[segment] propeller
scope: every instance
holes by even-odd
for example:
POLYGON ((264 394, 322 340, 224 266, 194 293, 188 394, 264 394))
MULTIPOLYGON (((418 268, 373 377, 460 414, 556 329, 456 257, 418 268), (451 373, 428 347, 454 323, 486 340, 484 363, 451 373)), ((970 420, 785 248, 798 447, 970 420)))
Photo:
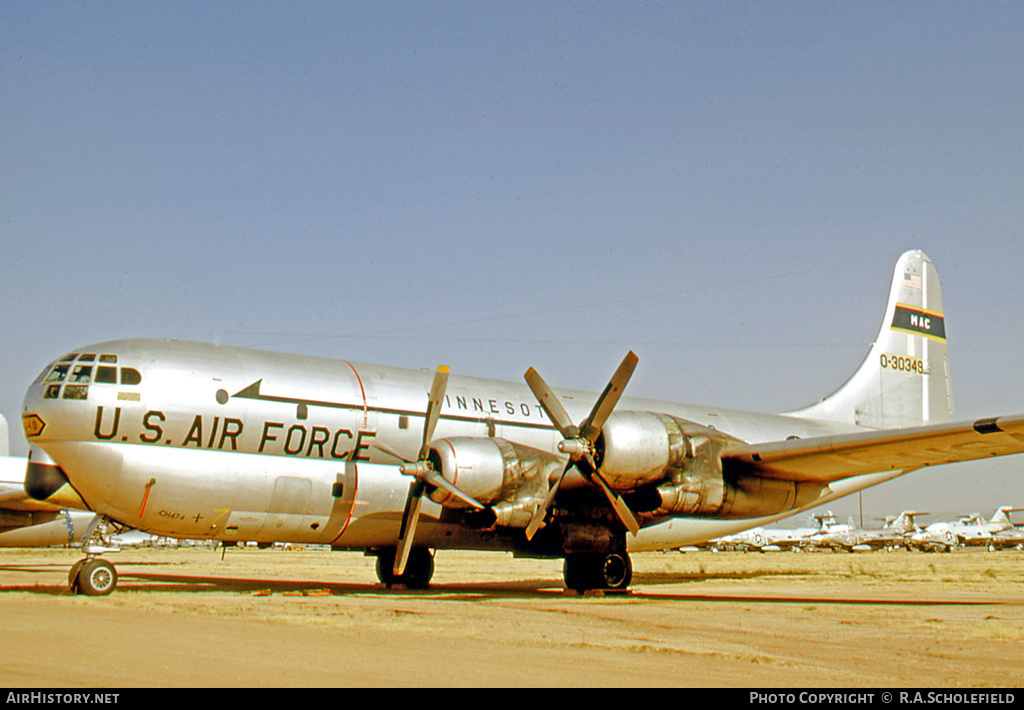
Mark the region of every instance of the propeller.
POLYGON ((530 540, 543 525, 548 510, 568 470, 575 465, 583 476, 600 487, 620 520, 634 536, 639 532, 639 525, 624 500, 613 491, 599 471, 595 459, 595 444, 607 419, 616 405, 638 362, 636 354, 631 351, 624 358, 594 405, 590 413, 578 427, 574 424, 558 398, 536 370, 531 367, 525 374, 526 381, 547 415, 564 438, 557 446, 561 452, 567 454, 569 458, 561 474, 555 481, 541 505, 536 511, 526 529, 526 538, 530 540))
POLYGON ((484 509, 483 505, 456 487, 435 470, 429 459, 430 445, 438 420, 449 376, 449 367, 440 365, 435 373, 429 394, 421 446, 415 460, 408 459, 386 446, 375 442, 373 447, 405 463, 400 468, 401 473, 415 479, 410 485, 401 524, 393 571, 396 576, 403 574, 411 549, 420 511, 423 496, 429 486, 445 490, 475 508, 484 509))

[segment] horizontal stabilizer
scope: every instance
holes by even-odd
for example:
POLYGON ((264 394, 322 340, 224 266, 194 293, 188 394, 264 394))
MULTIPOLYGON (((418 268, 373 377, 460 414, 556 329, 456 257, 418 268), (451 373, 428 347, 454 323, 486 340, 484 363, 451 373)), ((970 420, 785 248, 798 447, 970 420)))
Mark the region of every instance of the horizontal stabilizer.
POLYGON ((784 481, 827 483, 858 475, 968 461, 1024 452, 1024 414, 973 421, 808 438, 731 447, 722 453, 723 470, 727 473, 742 473, 784 481))

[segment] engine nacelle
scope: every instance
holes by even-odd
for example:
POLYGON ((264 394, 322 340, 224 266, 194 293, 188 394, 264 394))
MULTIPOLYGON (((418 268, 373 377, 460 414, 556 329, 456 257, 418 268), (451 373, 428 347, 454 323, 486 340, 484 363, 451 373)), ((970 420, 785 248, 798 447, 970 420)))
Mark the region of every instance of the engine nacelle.
POLYGON ((775 514, 807 505, 822 494, 823 485, 778 481, 751 476, 724 475, 720 458, 722 451, 741 441, 714 429, 668 415, 651 412, 615 412, 604 425, 597 446, 600 471, 611 487, 621 491, 635 490, 649 484, 657 484, 654 498, 643 497, 645 512, 655 515, 681 514, 728 518, 775 514))
POLYGON ((649 412, 626 412, 615 412, 605 423, 597 443, 600 472, 611 487, 620 490, 630 490, 646 484, 661 480, 672 470, 682 468, 687 454, 687 438, 684 434, 681 422, 670 416, 649 412))
MULTIPOLYGON (((560 468, 561 462, 553 455, 496 438, 453 437, 433 441, 430 451, 430 460, 434 468, 447 480, 482 504, 488 505, 504 501, 522 500, 529 497, 542 498, 546 491, 552 470, 560 468)), ((466 508, 465 502, 442 489, 436 489, 430 495, 431 500, 450 508, 466 508)))

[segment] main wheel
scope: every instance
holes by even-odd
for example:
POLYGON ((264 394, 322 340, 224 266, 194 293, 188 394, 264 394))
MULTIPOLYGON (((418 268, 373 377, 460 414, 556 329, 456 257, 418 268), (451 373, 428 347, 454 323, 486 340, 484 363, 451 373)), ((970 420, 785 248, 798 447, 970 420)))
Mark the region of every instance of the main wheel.
POLYGON ((409 589, 424 589, 428 587, 434 570, 434 564, 433 555, 428 548, 420 547, 414 547, 410 552, 403 574, 399 575, 394 575, 395 548, 388 548, 381 550, 377 557, 376 570, 379 581, 389 587, 397 584, 402 585, 409 589))
POLYGON ((601 562, 600 579, 606 589, 621 591, 627 589, 632 579, 632 568, 630 556, 624 553, 615 553, 604 556, 601 562))
POLYGON ((606 590, 621 591, 627 589, 632 580, 632 567, 630 557, 625 553, 590 553, 566 555, 563 570, 566 587, 577 591, 598 590, 606 590))
POLYGON ((113 592, 117 583, 117 574, 113 565, 100 557, 84 561, 78 572, 76 585, 79 592, 89 596, 106 596, 113 592))

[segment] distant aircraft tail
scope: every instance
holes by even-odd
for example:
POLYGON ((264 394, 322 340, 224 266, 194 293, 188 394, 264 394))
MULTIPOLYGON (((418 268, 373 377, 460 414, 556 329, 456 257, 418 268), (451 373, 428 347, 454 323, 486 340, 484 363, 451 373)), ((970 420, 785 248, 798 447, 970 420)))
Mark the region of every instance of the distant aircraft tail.
POLYGON ((891 529, 907 531, 920 529, 915 520, 917 516, 929 515, 931 513, 914 511, 902 511, 891 523, 885 526, 891 529))
POLYGON ((1024 511, 1024 508, 1020 508, 1009 506, 1004 506, 997 509, 989 522, 992 523, 1005 523, 1010 525, 1014 525, 1009 515, 1011 513, 1024 511))
POLYGON ((881 329, 866 358, 858 370, 843 386, 820 402, 789 414, 796 417, 844 422, 877 429, 898 428, 953 420, 953 405, 941 292, 937 269, 923 252, 915 250, 904 253, 897 262, 881 329))

